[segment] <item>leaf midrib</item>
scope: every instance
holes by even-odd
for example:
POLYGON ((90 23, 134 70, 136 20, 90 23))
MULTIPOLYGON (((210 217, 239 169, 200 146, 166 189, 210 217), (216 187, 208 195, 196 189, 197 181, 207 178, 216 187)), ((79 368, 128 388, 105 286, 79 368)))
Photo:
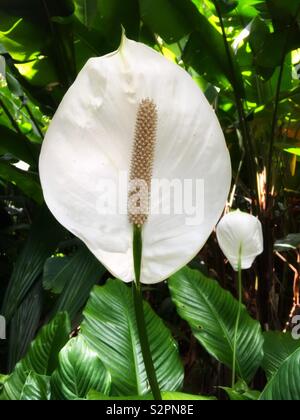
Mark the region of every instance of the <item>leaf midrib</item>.
MULTIPOLYGON (((218 315, 217 311, 214 308, 210 303, 208 297, 200 290, 196 284, 196 289, 199 294, 204 300, 214 317, 224 334, 227 339, 231 351, 233 354, 233 346, 230 337, 227 332, 226 327, 218 315)), ((242 379, 244 379, 243 374, 240 366, 239 359, 238 356, 236 361, 239 373, 240 374, 242 379)), ((201 281, 201 279, 198 280, 201 281)))

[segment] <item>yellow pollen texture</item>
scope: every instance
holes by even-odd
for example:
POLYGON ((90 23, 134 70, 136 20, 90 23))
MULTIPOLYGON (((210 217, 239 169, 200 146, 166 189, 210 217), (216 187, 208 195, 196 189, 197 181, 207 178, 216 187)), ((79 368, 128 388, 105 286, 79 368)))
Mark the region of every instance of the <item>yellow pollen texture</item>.
POLYGON ((130 174, 130 183, 128 195, 128 208, 129 222, 141 227, 146 222, 149 211, 149 205, 154 154, 157 130, 157 108, 155 104, 152 100, 147 98, 142 100, 139 105, 137 114, 134 141, 131 159, 130 174))

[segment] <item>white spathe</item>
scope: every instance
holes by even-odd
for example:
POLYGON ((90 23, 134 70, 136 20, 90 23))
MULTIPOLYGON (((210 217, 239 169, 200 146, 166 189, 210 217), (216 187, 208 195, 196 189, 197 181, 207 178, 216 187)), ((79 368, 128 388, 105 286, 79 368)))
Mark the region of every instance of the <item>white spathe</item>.
MULTIPOLYGON (((231 168, 230 159, 222 131, 214 111, 203 94, 187 72, 144 44, 129 40, 124 36, 120 48, 115 52, 102 57, 89 60, 62 101, 51 123, 43 144, 39 164, 41 181, 46 203, 58 221, 86 244, 91 251, 114 276, 126 282, 134 280, 132 248, 132 227, 129 223, 127 213, 114 211, 112 204, 114 188, 107 188, 107 181, 117 187, 119 177, 129 172, 137 109, 142 99, 149 98, 156 103, 158 111, 158 123, 153 172, 153 178, 180 181, 201 179, 204 183, 204 194, 197 202, 203 205, 204 217, 195 225, 187 224, 187 214, 150 214, 143 228, 143 246, 141 282, 150 284, 164 280, 191 260, 204 245, 223 211, 231 182, 231 168), (99 210, 105 201, 110 214, 104 214, 99 210), (105 200, 111 191, 111 200, 105 200)), ((157 209, 168 197, 151 191, 151 207, 157 209)), ((127 196, 126 187, 121 185, 116 193, 127 196)))
POLYGON ((254 216, 238 210, 227 214, 222 218, 217 227, 216 232, 219 245, 227 259, 228 259, 234 270, 238 271, 239 253, 241 249, 241 269, 247 269, 251 267, 256 257, 263 252, 263 239, 262 226, 259 220, 254 216))

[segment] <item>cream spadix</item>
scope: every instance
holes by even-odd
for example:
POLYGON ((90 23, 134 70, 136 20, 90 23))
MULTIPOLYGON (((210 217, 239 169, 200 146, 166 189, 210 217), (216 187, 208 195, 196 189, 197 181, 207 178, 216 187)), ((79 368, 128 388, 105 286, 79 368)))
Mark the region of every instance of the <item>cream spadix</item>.
POLYGON ((213 110, 198 87, 187 72, 147 46, 124 38, 117 52, 102 57, 89 60, 62 101, 50 125, 43 144, 40 159, 40 176, 46 202, 52 212, 59 222, 81 239, 114 276, 128 282, 134 279, 132 248, 132 223, 143 224, 143 249, 141 275, 141 283, 156 283, 167 278, 193 258, 203 246, 218 220, 226 202, 231 180, 230 158, 220 126, 213 110), (130 198, 134 193, 123 180, 125 173, 130 181, 138 175, 150 187, 156 181, 169 182, 170 189, 148 188, 149 199, 145 211, 136 216, 132 211, 130 198), (166 204, 173 199, 175 186, 177 190, 175 201, 176 211, 165 212, 166 204), (202 187, 201 194, 190 188, 198 179, 202 187), (199 207, 201 211, 192 224, 193 211, 199 207), (125 200, 125 206, 114 206, 125 200), (186 205, 189 198, 194 200, 186 205))
POLYGON ((128 189, 128 207, 129 221, 139 227, 143 225, 147 219, 149 212, 149 193, 151 189, 151 184, 155 144, 156 140, 157 120, 157 108, 153 101, 149 99, 143 99, 140 103, 138 108, 135 135, 133 145, 131 165, 130 176, 130 185, 128 189), (136 196, 138 191, 138 198, 136 196))

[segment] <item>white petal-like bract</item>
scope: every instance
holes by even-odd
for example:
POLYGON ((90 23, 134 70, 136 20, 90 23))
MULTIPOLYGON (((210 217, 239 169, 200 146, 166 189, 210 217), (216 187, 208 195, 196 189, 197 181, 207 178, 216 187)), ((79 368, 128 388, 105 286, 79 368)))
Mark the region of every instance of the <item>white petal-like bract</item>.
POLYGON ((91 251, 113 275, 128 283, 134 279, 132 248, 132 226, 128 221, 126 203, 127 191, 123 176, 129 172, 137 110, 141 101, 149 97, 156 105, 158 118, 152 181, 163 187, 151 189, 151 212, 143 228, 143 248, 141 278, 141 283, 154 283, 164 280, 192 259, 204 245, 218 220, 225 205, 231 182, 231 170, 230 159, 222 131, 214 111, 199 88, 187 72, 146 45, 129 40, 124 37, 120 48, 115 52, 103 57, 90 59, 79 74, 72 87, 68 90, 51 123, 44 141, 40 157, 40 176, 46 203, 58 221, 86 244, 91 251), (170 212, 167 204, 176 195, 170 212), (119 209, 125 198, 125 212, 119 209), (169 182, 171 188, 164 188, 169 182))
POLYGON ((224 216, 219 223, 216 230, 218 242, 224 254, 232 266, 234 270, 238 271, 239 254, 241 249, 241 269, 247 269, 251 267, 256 257, 263 252, 263 239, 262 226, 259 220, 255 217, 247 213, 238 210, 229 213, 224 216))

